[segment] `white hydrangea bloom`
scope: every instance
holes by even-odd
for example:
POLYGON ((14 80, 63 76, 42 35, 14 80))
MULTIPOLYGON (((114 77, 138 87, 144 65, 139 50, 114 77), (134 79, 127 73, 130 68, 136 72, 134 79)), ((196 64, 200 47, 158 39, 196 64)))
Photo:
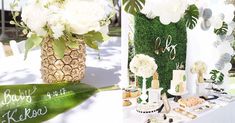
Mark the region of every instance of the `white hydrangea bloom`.
POLYGON ((27 5, 22 9, 22 19, 24 23, 28 26, 31 31, 39 36, 43 36, 43 37, 48 35, 48 29, 52 29, 52 36, 56 39, 57 39, 62 36, 63 36, 63 32, 65 31, 65 26, 68 32, 69 31, 80 35, 85 34, 90 31, 99 31, 101 28, 100 21, 106 17, 105 8, 104 0, 66 0, 63 2, 59 2, 56 0, 29 0, 27 5), (47 29, 44 28, 47 27, 47 29))
POLYGON ((52 5, 48 7, 50 18, 48 18, 48 25, 51 29, 53 33, 53 37, 56 39, 61 38, 59 37, 63 36, 64 33, 63 33, 65 29, 65 26, 66 22, 63 17, 63 9, 59 7, 59 6, 55 4, 56 5, 52 5))
POLYGON ((30 1, 34 3, 35 4, 29 4, 22 8, 22 14, 21 16, 23 21, 31 30, 32 31, 36 33, 37 35, 41 36, 45 36, 47 33, 45 29, 44 28, 47 22, 48 14, 47 10, 39 3, 38 3, 33 0, 34 1, 30 1))
POLYGON ((130 69, 135 75, 140 76, 146 78, 148 78, 152 76, 157 69, 157 64, 156 64, 154 59, 153 58, 143 54, 139 54, 137 55, 131 60, 130 65, 130 69))
POLYGON ((179 21, 183 15, 188 6, 187 1, 188 0, 146 0, 145 6, 144 6, 142 11, 140 11, 148 17, 148 18, 152 19, 158 16, 160 19, 161 23, 165 24, 166 25, 172 22, 175 23, 179 21))
POLYGON ((64 13, 65 19, 73 32, 76 34, 80 34, 81 35, 93 30, 98 31, 101 27, 100 28, 100 23, 99 21, 103 19, 106 15, 105 14, 105 10, 103 6, 96 2, 96 0, 67 0, 64 6, 64 13))

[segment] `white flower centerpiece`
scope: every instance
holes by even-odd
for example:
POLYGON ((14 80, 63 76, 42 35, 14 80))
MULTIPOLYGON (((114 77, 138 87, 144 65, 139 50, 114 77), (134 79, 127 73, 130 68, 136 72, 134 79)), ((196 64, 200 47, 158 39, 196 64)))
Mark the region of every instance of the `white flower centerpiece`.
POLYGON ((204 74, 205 74, 207 70, 207 68, 206 63, 205 63, 202 61, 198 61, 196 62, 195 62, 191 68, 191 72, 197 74, 197 82, 199 83, 203 83, 204 81, 203 73, 204 74))
POLYGON ((145 4, 141 12, 147 16, 148 18, 152 19, 158 16, 161 22, 162 23, 166 25, 170 24, 171 22, 175 23, 179 21, 182 17, 184 14, 184 13, 188 6, 187 0, 163 0, 146 0, 145 4))
MULTIPOLYGON (((11 23, 23 28, 23 33, 27 35, 28 39, 26 41, 25 50, 26 48, 25 59, 28 52, 31 48, 41 45, 41 53, 42 63, 41 70, 43 81, 49 83, 69 81, 75 82, 80 80, 84 77, 85 69, 85 44, 90 47, 98 50, 98 44, 108 39, 108 36, 100 31, 104 28, 109 24, 109 20, 112 14, 106 12, 105 7, 106 7, 102 0, 28 0, 28 3, 22 8, 22 12, 21 16, 22 22, 17 22, 15 17, 19 16, 19 12, 13 12, 13 20, 11 23)), ((15 2, 11 4, 13 10, 18 4, 19 0, 15 0, 15 2)))
POLYGON ((156 72, 157 68, 157 64, 156 64, 154 59, 152 57, 142 54, 137 54, 139 55, 135 55, 133 59, 131 60, 130 64, 130 68, 131 72, 132 72, 136 75, 142 77, 143 77, 142 92, 141 96, 142 102, 142 103, 146 103, 146 101, 148 97, 146 93, 147 92, 146 87, 146 78, 152 77, 155 72, 156 72))

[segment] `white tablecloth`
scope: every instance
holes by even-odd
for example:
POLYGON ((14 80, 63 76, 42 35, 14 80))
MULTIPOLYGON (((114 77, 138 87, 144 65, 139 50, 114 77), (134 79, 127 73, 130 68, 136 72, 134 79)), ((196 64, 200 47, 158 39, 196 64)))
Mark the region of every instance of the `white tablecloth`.
MULTIPOLYGON (((167 116, 171 117, 172 116, 176 116, 176 118, 175 122, 178 123, 235 123, 235 102, 227 103, 226 103, 222 101, 218 100, 214 102, 216 102, 221 105, 217 106, 216 105, 213 109, 206 111, 202 113, 194 113, 198 116, 197 117, 196 119, 191 119, 180 114, 172 110, 167 116)), ((135 106, 131 106, 133 107, 123 108, 124 115, 123 113, 124 119, 124 123, 145 123, 148 118, 153 116, 156 117, 160 115, 161 114, 156 113, 148 114, 141 114, 137 112, 135 106)), ((175 102, 171 101, 170 100, 171 108, 172 109, 176 107, 177 107, 177 104, 175 102)), ((169 123, 166 121, 162 123, 169 123)))
POLYGON ((202 114, 197 118, 188 122, 189 123, 235 123, 235 102, 231 102, 233 103, 225 104, 225 106, 218 108, 214 110, 209 111, 202 114))

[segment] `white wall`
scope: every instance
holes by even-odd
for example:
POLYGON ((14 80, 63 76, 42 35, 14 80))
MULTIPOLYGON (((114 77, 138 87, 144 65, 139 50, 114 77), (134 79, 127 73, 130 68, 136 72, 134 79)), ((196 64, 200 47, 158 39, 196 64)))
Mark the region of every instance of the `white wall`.
POLYGON ((187 50, 186 65, 187 81, 187 85, 188 89, 191 93, 195 93, 196 91, 196 85, 197 75, 190 72, 190 69, 193 64, 198 61, 202 61, 206 63, 207 65, 207 73, 205 77, 209 78, 209 74, 210 70, 215 69, 215 65, 219 58, 218 54, 220 53, 214 45, 215 40, 216 42, 217 37, 214 33, 212 28, 206 31, 203 31, 200 26, 200 21, 202 20, 199 20, 199 22, 195 28, 193 30, 187 29, 187 50))

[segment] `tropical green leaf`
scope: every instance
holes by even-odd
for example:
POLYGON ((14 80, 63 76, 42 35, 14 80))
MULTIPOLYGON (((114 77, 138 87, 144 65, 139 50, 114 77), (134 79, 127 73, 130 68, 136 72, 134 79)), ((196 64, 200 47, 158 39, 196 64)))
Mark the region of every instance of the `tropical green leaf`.
POLYGON ((108 35, 102 33, 103 41, 108 41, 110 38, 108 35))
POLYGON ((220 72, 220 74, 218 78, 218 80, 216 84, 220 84, 219 85, 223 83, 224 78, 224 74, 220 72))
POLYGON ((66 48, 65 40, 63 38, 59 38, 58 40, 53 41, 53 49, 57 57, 58 56, 61 60, 64 56, 64 55, 66 48))
POLYGON ((103 42, 107 40, 108 40, 108 36, 104 34, 100 33, 102 32, 91 31, 89 32, 88 33, 84 35, 84 38, 94 41, 103 42))
POLYGON ((199 17, 199 10, 196 5, 192 4, 194 5, 190 5, 185 12, 185 13, 184 17, 186 21, 186 25, 189 29, 193 29, 196 25, 199 17))
POLYGON ((221 72, 217 70, 212 70, 210 71, 211 77, 211 78, 214 82, 215 84, 219 85, 223 83, 224 78, 224 74, 221 72))
POLYGON ((124 0, 122 1, 124 8, 124 10, 128 13, 133 14, 131 15, 136 15, 136 13, 138 13, 143 7, 145 3, 145 0, 124 0))
POLYGON ((227 32, 228 28, 228 24, 225 22, 224 21, 222 27, 218 29, 214 29, 214 32, 218 35, 225 35, 227 32))
POLYGON ((25 52, 24 59, 28 58, 27 57, 28 52, 33 48, 39 46, 41 43, 43 39, 35 34, 32 34, 31 37, 28 38, 25 43, 25 52))
MULTIPOLYGON (((40 123, 44 121, 48 120, 80 104, 96 93, 103 91, 91 86, 86 84, 80 83, 59 83, 55 84, 36 84, 20 85, 0 86, 0 122, 8 122, 8 120, 11 122, 16 122, 16 121, 24 123, 40 123), (40 115, 42 113, 45 115, 40 115)), ((118 89, 118 87, 114 88, 106 89, 105 91, 118 89)))
POLYGON ((107 35, 103 34, 100 32, 91 31, 89 32, 83 36, 85 43, 90 47, 94 49, 98 50, 98 42, 101 43, 107 40, 108 40, 109 37, 107 35))
POLYGON ((210 72, 211 76, 211 80, 214 80, 215 81, 217 77, 217 74, 220 72, 216 70, 211 70, 210 72))
POLYGON ((98 45, 99 44, 95 41, 90 40, 92 39, 84 39, 85 43, 90 47, 94 49, 99 50, 98 45))
POLYGON ((66 43, 68 47, 74 49, 78 48, 78 42, 74 41, 67 41, 66 43))
MULTIPOLYGON (((77 38, 71 37, 66 41, 66 44, 68 47, 73 49, 77 49, 79 45, 78 46, 78 42, 77 38)), ((64 40, 65 40, 65 39, 64 38, 64 40)))

